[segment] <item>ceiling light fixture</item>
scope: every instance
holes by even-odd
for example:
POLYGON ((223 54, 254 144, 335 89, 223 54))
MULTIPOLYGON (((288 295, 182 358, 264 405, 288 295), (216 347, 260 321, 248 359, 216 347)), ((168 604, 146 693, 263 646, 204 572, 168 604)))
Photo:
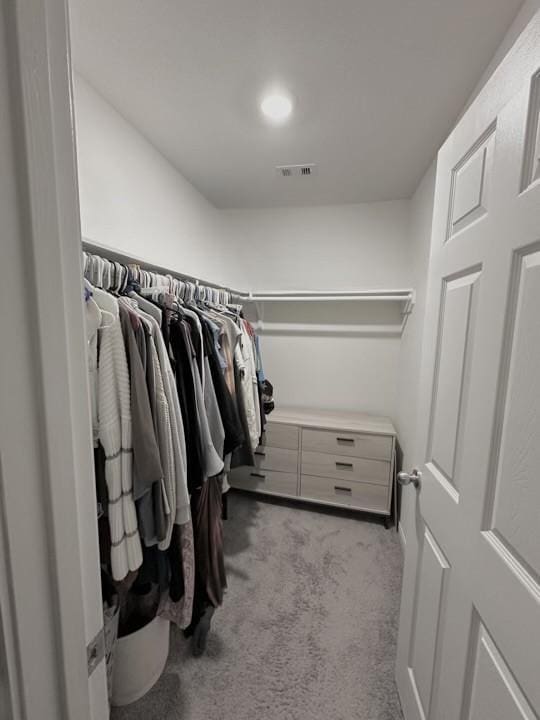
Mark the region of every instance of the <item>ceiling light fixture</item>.
POLYGON ((273 122, 278 123, 284 122, 291 114, 293 105, 290 97, 280 93, 274 93, 265 97, 262 101, 260 107, 263 114, 273 122))

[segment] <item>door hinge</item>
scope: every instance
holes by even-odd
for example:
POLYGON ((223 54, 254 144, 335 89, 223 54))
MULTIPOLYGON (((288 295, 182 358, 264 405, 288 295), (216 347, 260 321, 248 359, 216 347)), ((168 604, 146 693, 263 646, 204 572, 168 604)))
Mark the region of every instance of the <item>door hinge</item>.
POLYGON ((104 631, 102 627, 95 637, 88 645, 87 650, 88 678, 90 677, 95 669, 105 657, 105 642, 104 631))

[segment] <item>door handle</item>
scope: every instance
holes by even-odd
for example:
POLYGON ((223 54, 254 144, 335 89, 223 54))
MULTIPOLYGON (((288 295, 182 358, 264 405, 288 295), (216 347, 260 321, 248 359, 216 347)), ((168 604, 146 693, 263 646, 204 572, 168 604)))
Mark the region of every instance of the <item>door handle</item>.
POLYGON ((401 485, 405 485, 412 484, 416 489, 420 486, 422 474, 416 467, 410 474, 406 472, 402 471, 398 473, 398 481, 401 485))

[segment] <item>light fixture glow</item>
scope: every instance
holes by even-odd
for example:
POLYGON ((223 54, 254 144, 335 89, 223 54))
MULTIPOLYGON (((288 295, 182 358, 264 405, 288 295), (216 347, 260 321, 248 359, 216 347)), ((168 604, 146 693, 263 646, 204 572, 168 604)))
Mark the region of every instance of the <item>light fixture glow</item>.
POLYGON ((292 111, 292 102, 290 98, 282 94, 275 93, 265 97, 261 103, 261 110, 264 115, 272 121, 277 123, 282 122, 288 118, 292 111))

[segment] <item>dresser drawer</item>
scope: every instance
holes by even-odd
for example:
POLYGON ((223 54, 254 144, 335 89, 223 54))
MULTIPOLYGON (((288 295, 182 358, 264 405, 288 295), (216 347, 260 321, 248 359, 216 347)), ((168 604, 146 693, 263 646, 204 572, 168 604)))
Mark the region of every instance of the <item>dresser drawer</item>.
POLYGON ((233 487, 247 490, 297 496, 297 472, 291 473, 261 470, 249 467, 243 467, 236 469, 230 473, 228 480, 229 484, 233 487))
POLYGON ((294 450, 298 450, 299 446, 299 429, 297 426, 280 423, 275 423, 269 422, 263 435, 262 442, 260 445, 294 450))
POLYGON ((296 473, 298 464, 298 451, 276 447, 264 446, 260 446, 255 452, 255 465, 257 469, 279 471, 283 472, 296 473))
POLYGON ((372 483, 388 486, 390 481, 390 462, 360 458, 349 456, 338 455, 302 450, 301 471, 303 475, 324 477, 372 483))
POLYGON ((381 485, 310 476, 301 474, 300 497, 325 503, 329 503, 357 509, 385 514, 389 514, 389 488, 381 485))
POLYGON ((392 451, 392 437, 388 436, 342 432, 343 431, 316 430, 304 428, 302 432, 302 450, 334 454, 345 456, 378 459, 390 462, 392 451))

